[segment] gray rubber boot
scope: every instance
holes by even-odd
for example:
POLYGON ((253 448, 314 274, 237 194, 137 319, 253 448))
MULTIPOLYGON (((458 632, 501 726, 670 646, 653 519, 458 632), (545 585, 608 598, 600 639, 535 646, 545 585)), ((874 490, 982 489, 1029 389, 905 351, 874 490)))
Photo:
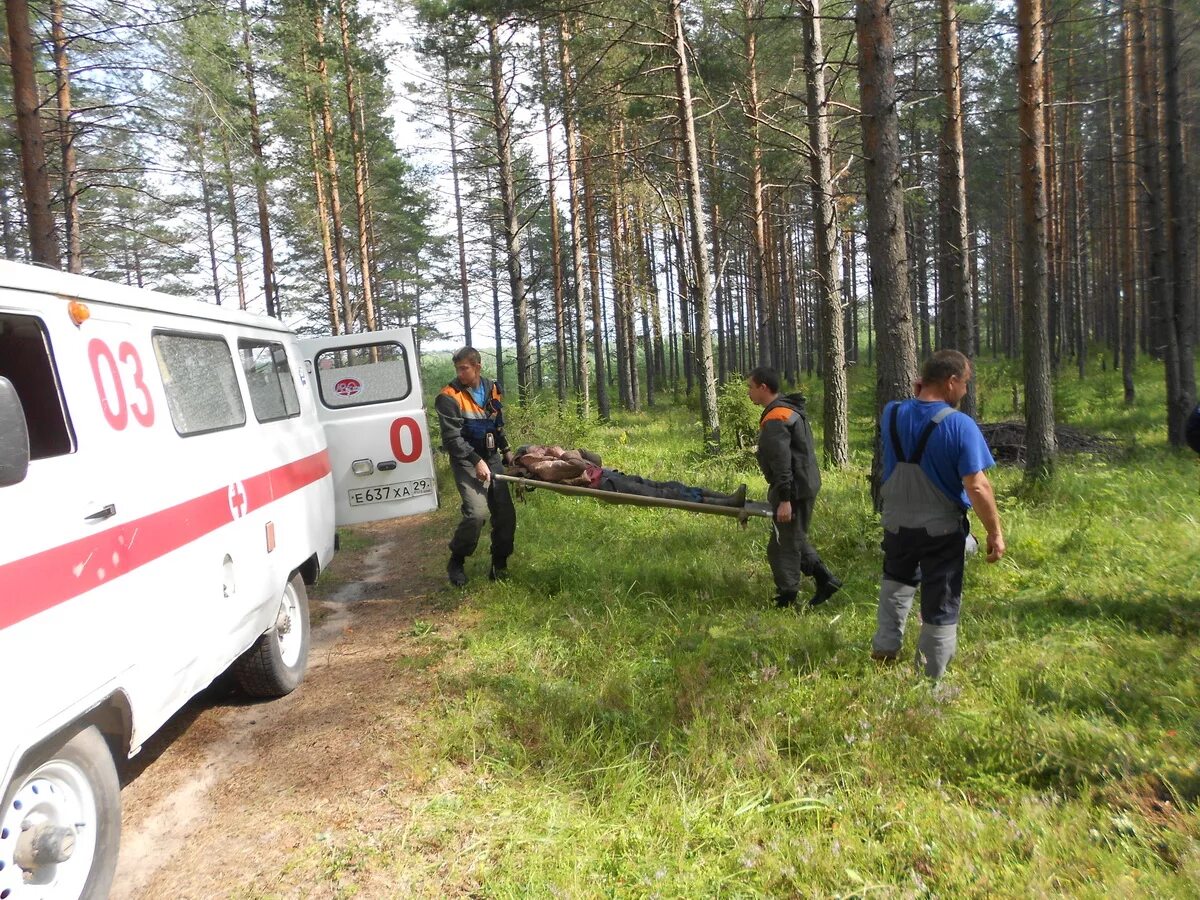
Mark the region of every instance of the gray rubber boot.
POLYGON ((955 654, 957 645, 957 624, 939 626, 922 623, 918 644, 918 659, 924 659, 924 673, 932 679, 937 680, 943 676, 948 664, 955 654))
POLYGON ((905 624, 916 593, 916 588, 884 577, 881 584, 877 614, 877 630, 872 641, 873 654, 878 658, 896 658, 899 654, 902 646, 905 624))

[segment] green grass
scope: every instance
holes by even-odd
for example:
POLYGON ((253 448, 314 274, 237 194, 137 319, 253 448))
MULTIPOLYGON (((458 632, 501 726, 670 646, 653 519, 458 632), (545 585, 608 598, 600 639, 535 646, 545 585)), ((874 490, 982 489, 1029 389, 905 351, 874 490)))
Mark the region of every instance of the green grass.
MULTIPOLYGON (((476 559, 467 602, 473 622, 458 646, 415 624, 411 636, 429 644, 416 666, 437 666, 438 702, 423 712, 431 757, 468 775, 415 811, 402 839, 410 849, 468 831, 467 853, 445 864, 490 897, 915 896, 1200 896, 1200 763, 1200 579, 1199 464, 1164 445, 1160 370, 1143 363, 1137 406, 1122 407, 1119 377, 1110 371, 1080 382, 1064 371, 1057 398, 1062 421, 1117 437, 1131 449, 1120 461, 1064 456, 1051 484, 1028 489, 1015 468, 994 472, 1010 553, 996 567, 969 559, 959 653, 946 679, 934 689, 909 664, 881 670, 868 658, 879 570, 878 527, 867 489, 874 383, 862 369, 852 377, 853 469, 826 473, 811 536, 847 586, 835 601, 814 613, 775 610, 765 555, 768 524, 633 508, 537 492, 521 508, 511 582, 491 586, 476 559)), ((512 438, 590 447, 622 471, 731 489, 744 480, 760 498, 762 481, 747 451, 700 456, 698 414, 685 403, 592 426, 541 401, 511 417, 512 438)), ((984 364, 979 378, 984 419, 1012 417, 1011 370, 984 364)), ((458 514, 453 485, 442 470, 443 517, 448 531, 458 514)), ((804 384, 819 433, 820 385, 804 384)))

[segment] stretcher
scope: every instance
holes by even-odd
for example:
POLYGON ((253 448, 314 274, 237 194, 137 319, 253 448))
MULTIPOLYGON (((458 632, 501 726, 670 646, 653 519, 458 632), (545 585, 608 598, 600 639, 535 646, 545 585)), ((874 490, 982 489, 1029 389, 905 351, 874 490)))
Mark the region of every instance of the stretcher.
POLYGON ((524 491, 542 489, 566 495, 585 496, 614 504, 679 509, 705 514, 712 514, 737 518, 743 525, 752 517, 773 518, 774 512, 770 504, 748 501, 741 508, 638 495, 563 484, 501 474, 495 474, 494 479, 516 486, 519 496, 524 491))

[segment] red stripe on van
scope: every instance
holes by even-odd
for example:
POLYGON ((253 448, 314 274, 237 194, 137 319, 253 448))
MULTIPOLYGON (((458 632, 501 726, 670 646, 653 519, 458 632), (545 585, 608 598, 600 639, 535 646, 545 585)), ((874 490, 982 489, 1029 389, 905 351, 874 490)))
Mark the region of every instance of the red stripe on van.
MULTIPOLYGON (((138 519, 4 565, 0 569, 0 629, 8 627, 154 561, 232 522, 242 503, 234 486, 226 486, 138 519)), ((245 494, 245 515, 325 477, 332 470, 327 450, 249 478, 239 485, 245 494)))

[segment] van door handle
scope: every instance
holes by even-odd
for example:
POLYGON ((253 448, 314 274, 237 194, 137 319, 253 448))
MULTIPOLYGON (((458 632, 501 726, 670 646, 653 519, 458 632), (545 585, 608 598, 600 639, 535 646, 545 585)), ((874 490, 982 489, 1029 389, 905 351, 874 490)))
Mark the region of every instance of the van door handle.
POLYGON ((114 504, 108 504, 95 512, 85 516, 85 521, 101 521, 116 515, 116 509, 114 504))

